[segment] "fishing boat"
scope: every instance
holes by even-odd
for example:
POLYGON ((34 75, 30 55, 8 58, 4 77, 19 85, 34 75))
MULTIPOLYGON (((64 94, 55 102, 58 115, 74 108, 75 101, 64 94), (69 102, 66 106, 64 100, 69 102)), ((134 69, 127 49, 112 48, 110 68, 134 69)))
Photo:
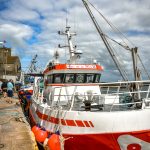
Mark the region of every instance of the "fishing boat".
MULTIPOLYGON (((48 63, 47 67, 44 71, 44 89, 42 90, 36 85, 33 90, 32 103, 29 111, 32 130, 35 135, 36 140, 44 146, 48 145, 49 149, 54 150, 84 150, 82 149, 91 150, 146 150, 150 149, 150 80, 139 80, 139 72, 138 72, 136 59, 137 53, 137 48, 130 49, 133 57, 133 64, 135 76, 135 81, 128 81, 125 76, 117 60, 109 46, 105 37, 104 34, 101 34, 103 40, 120 72, 120 73, 125 81, 119 82, 101 83, 100 78, 104 68, 95 61, 93 63, 85 64, 79 64, 78 61, 82 52, 78 52, 72 42, 72 38, 76 34, 70 32, 70 27, 67 26, 65 32, 57 32, 62 35, 66 35, 68 42, 69 56, 70 60, 66 63, 58 63, 59 55, 57 51, 55 54, 55 59, 48 63)), ((99 33, 102 33, 90 11, 86 0, 82 0, 89 14, 99 33)))

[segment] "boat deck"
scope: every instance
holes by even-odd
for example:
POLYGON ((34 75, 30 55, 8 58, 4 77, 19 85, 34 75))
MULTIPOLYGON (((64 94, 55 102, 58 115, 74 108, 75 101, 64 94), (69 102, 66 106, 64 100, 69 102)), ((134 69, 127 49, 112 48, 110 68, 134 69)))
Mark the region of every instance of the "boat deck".
POLYGON ((18 100, 17 97, 12 99, 12 103, 11 104, 6 102, 7 98, 0 97, 0 149, 3 150, 38 150, 38 149, 33 133, 32 133, 29 125, 25 118, 18 100))

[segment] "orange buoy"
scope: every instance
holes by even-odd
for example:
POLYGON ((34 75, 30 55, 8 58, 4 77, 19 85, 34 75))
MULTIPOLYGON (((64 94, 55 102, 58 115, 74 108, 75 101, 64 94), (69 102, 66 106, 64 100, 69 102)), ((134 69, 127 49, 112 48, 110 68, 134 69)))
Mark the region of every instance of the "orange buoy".
POLYGON ((25 93, 23 91, 19 91, 19 95, 21 95, 25 93))
POLYGON ((33 129, 31 129, 34 134, 35 135, 40 129, 40 127, 36 125, 31 128, 33 129))
POLYGON ((48 135, 47 131, 43 130, 42 131, 41 129, 37 131, 35 135, 36 140, 39 142, 44 142, 48 135))
POLYGON ((49 139, 48 142, 48 146, 50 150, 61 150, 61 148, 59 136, 58 134, 52 134, 49 139))

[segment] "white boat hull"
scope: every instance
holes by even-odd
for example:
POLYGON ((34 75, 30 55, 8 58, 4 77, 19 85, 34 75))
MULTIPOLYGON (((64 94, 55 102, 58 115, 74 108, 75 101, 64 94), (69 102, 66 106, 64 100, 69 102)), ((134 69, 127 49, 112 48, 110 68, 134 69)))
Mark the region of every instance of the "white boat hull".
POLYGON ((150 149, 150 118, 149 120, 150 113, 150 109, 136 110, 125 111, 103 112, 76 111, 71 111, 52 109, 45 104, 37 105, 35 101, 30 108, 30 115, 33 124, 38 123, 48 131, 54 133, 58 130, 60 130, 63 136, 66 138, 70 137, 71 138, 65 141, 65 150, 83 150, 83 146, 87 150, 134 150, 132 149, 138 150, 143 149, 141 150, 146 150, 150 149))

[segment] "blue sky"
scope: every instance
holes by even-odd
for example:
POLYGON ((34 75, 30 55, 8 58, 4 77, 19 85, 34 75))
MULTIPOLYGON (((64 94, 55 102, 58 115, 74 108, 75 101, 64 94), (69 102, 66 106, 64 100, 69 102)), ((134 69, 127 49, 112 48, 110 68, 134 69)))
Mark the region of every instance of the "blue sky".
MULTIPOLYGON (((38 56, 38 64, 39 68, 43 68, 49 60, 53 59, 54 51, 58 50, 60 54, 60 58, 63 62, 65 59, 65 55, 66 49, 58 49, 57 46, 59 44, 65 44, 67 40, 63 37, 60 37, 57 33, 57 31, 65 29, 66 19, 67 17, 70 26, 72 27, 72 30, 77 32, 77 36, 74 41, 77 46, 77 48, 83 52, 83 56, 80 60, 86 63, 92 59, 96 58, 101 64, 105 69, 102 75, 102 80, 111 81, 122 80, 118 72, 99 36, 81 0, 29 0, 31 1, 23 0, 0 0, 0 41, 7 40, 6 46, 11 47, 13 55, 18 55, 21 61, 23 70, 27 70, 32 58, 36 53, 38 56)), ((116 0, 90 0, 100 12, 102 12, 106 18, 107 18, 123 33, 124 33, 128 40, 124 39, 129 46, 132 47, 137 46, 143 62, 150 72, 149 66, 150 50, 150 0, 122 0, 124 1, 116 0)), ((119 59, 123 63, 123 67, 126 71, 130 78, 133 74, 131 70, 132 66, 130 54, 116 45, 115 46, 118 50, 115 51, 119 54, 119 59)), ((113 33, 96 12, 92 9, 93 13, 94 13, 97 20, 106 34, 118 41, 121 42, 120 37, 113 33)), ((144 75, 142 76, 146 79, 144 75)))

